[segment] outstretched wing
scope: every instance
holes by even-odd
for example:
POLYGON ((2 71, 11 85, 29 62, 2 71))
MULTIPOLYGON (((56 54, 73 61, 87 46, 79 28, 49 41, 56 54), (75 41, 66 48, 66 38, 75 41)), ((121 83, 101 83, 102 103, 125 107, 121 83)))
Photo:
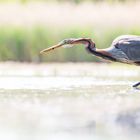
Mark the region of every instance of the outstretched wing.
POLYGON ((136 62, 140 62, 140 36, 126 35, 122 36, 121 36, 115 39, 112 44, 112 48, 113 46, 115 50, 116 48, 118 52, 120 51, 124 56, 127 61, 136 62))

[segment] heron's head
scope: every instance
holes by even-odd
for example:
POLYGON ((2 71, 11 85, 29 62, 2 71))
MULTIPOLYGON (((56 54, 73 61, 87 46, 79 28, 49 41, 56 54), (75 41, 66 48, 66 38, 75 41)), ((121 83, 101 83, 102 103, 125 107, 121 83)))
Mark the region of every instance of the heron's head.
POLYGON ((49 48, 43 50, 39 53, 44 53, 55 49, 61 47, 70 46, 71 47, 77 44, 82 44, 86 45, 87 48, 89 45, 93 47, 91 48, 95 48, 95 44, 91 39, 87 38, 68 38, 70 39, 65 39, 60 42, 57 44, 49 48))
POLYGON ((82 44, 86 45, 86 47, 90 45, 92 45, 93 49, 95 46, 95 44, 91 39, 87 38, 71 38, 67 39, 64 39, 64 40, 60 42, 60 45, 64 46, 67 45, 71 45, 82 44))

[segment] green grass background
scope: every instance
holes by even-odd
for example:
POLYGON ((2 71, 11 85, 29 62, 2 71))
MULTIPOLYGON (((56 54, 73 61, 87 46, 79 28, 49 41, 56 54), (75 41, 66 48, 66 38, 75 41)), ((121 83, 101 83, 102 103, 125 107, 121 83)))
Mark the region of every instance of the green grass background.
MULTIPOLYGON (((72 24, 71 26, 67 26, 61 27, 56 25, 56 27, 48 25, 39 25, 35 24, 32 26, 28 27, 24 26, 6 25, 0 24, 0 61, 9 61, 32 62, 65 62, 69 61, 76 62, 84 62, 89 61, 87 62, 94 61, 98 62, 101 61, 101 60, 88 54, 85 50, 84 46, 76 46, 72 48, 60 49, 46 55, 40 55, 39 52, 43 49, 53 45, 66 38, 77 38, 86 37, 91 38, 95 41, 97 49, 98 48, 104 48, 109 47, 114 38, 115 38, 120 35, 125 34, 131 34, 140 35, 140 30, 139 26, 128 25, 127 27, 119 25, 106 25, 105 21, 101 21, 101 25, 92 26, 87 24, 88 25, 79 26, 72 24)), ((33 0, 0 0, 1 3, 10 1, 11 2, 30 2, 33 0)), ((97 2, 114 2, 114 0, 92 0, 90 1, 97 2)), ((69 2, 79 3, 85 1, 83 0, 70 0, 69 2)), ((130 2, 128 1, 134 2, 134 0, 115 0, 115 2, 121 1, 122 2, 130 2)), ((53 2, 55 1, 60 2, 65 2, 68 0, 54 0, 50 2, 53 2)), ((48 2, 50 0, 34 0, 39 2, 44 1, 48 2)), ((119 21, 119 17, 115 17, 118 18, 119 21)), ((59 6, 60 3, 57 5, 59 6)), ((129 15, 132 16, 134 15, 129 15)))
POLYGON ((81 37, 89 37, 93 39, 96 43, 96 47, 100 48, 104 48, 109 47, 113 39, 118 36, 122 34, 135 34, 139 35, 140 33, 140 29, 136 27, 128 30, 117 28, 112 29, 108 30, 94 30, 93 28, 87 27, 83 28, 83 27, 80 28, 76 27, 66 28, 60 31, 58 30, 60 29, 53 31, 52 29, 45 27, 41 27, 38 26, 30 28, 29 29, 25 27, 0 27, 0 61, 19 61, 24 62, 22 61, 33 62, 41 62, 46 61, 51 62, 53 61, 58 62, 73 61, 71 62, 84 61, 98 61, 100 60, 95 57, 93 57, 86 52, 84 46, 76 46, 72 48, 64 48, 56 50, 46 55, 41 55, 39 54, 40 50, 41 50, 47 47, 55 44, 62 40, 62 39, 74 37, 76 38, 81 37))

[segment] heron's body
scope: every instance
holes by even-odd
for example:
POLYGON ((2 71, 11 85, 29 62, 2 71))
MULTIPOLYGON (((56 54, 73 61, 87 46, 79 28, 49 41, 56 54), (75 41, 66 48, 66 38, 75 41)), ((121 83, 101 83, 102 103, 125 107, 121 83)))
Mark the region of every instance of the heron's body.
POLYGON ((140 36, 128 35, 123 35, 125 36, 121 36, 115 39, 112 43, 110 48, 105 49, 106 53, 107 52, 114 58, 118 61, 120 62, 132 64, 140 64, 140 36))
MULTIPOLYGON (((56 45, 50 48, 46 49, 40 52, 42 53, 50 51, 67 44, 73 44, 71 45, 78 44, 84 44, 86 46, 86 50, 88 50, 88 52, 92 54, 102 58, 105 59, 112 61, 119 62, 123 63, 132 64, 140 65, 140 36, 130 35, 123 35, 118 37, 114 40, 109 48, 103 49, 96 49, 95 44, 91 39, 87 38, 82 38, 74 39, 72 38, 63 40, 63 41, 56 45)), ((140 85, 140 82, 132 86, 134 87, 138 87, 136 86, 140 85)))

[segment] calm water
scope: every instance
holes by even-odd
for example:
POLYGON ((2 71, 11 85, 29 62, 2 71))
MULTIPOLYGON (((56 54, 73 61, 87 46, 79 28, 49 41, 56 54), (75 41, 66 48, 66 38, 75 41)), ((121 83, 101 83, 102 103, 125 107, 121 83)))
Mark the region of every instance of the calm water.
POLYGON ((106 65, 80 63, 74 64, 70 63, 66 64, 42 64, 38 65, 30 64, 25 64, 5 63, 0 65, 0 139, 5 140, 79 140, 139 140, 140 138, 140 91, 132 88, 131 85, 140 80, 139 68, 134 66, 116 65, 104 64, 106 65))

